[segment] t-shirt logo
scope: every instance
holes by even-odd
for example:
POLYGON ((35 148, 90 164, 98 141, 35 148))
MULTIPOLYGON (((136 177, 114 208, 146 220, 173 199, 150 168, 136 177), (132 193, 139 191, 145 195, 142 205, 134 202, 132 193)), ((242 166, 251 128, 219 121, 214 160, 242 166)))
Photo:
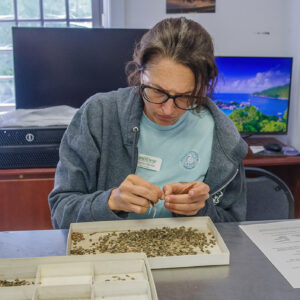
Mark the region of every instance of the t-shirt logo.
POLYGON ((188 169, 192 169, 195 168, 195 167, 199 161, 199 154, 197 152, 193 151, 190 151, 186 153, 180 161, 184 168, 188 169))

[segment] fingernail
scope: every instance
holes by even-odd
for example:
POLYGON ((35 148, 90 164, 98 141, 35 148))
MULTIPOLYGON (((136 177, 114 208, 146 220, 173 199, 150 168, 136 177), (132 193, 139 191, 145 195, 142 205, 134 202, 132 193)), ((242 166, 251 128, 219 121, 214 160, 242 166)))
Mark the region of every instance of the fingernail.
POLYGON ((190 192, 189 190, 189 195, 193 196, 194 195, 194 191, 192 189, 190 192))
POLYGON ((171 200, 170 199, 168 195, 165 199, 167 201, 171 200))
POLYGON ((165 206, 168 207, 169 207, 169 202, 165 202, 165 206))

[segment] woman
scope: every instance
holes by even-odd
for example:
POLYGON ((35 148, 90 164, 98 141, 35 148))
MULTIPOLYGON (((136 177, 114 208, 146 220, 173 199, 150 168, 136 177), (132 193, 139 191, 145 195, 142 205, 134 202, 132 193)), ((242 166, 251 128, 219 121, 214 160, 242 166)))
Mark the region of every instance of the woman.
POLYGON ((220 111, 208 97, 212 93, 217 77, 217 68, 215 64, 213 44, 210 36, 201 25, 185 18, 176 18, 162 20, 144 35, 134 52, 133 59, 127 66, 128 81, 131 87, 108 93, 94 95, 85 103, 74 117, 62 140, 60 148, 60 160, 57 167, 54 190, 48 195, 54 228, 67 228, 71 222, 75 222, 140 218, 157 217, 208 215, 216 222, 244 220, 246 211, 245 178, 242 161, 247 152, 247 146, 228 117, 220 111), (149 214, 149 208, 155 205, 155 209, 149 214))

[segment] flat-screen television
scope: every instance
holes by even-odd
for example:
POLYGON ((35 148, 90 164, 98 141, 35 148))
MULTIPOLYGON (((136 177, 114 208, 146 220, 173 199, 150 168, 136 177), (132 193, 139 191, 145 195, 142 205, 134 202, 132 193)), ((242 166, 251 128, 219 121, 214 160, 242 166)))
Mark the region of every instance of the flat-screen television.
POLYGON ((97 28, 93 29, 77 28, 28 28, 14 27, 13 32, 13 42, 14 64, 16 108, 32 109, 60 105, 68 105, 76 108, 80 107, 87 98, 96 93, 110 91, 127 86, 125 67, 126 63, 131 60, 135 45, 147 30, 143 29, 109 29, 97 28))
POLYGON ((220 56, 215 58, 219 73, 218 81, 213 95, 213 99, 221 110, 231 118, 240 132, 246 134, 286 134, 288 127, 288 117, 290 98, 292 67, 292 57, 228 57, 220 56))

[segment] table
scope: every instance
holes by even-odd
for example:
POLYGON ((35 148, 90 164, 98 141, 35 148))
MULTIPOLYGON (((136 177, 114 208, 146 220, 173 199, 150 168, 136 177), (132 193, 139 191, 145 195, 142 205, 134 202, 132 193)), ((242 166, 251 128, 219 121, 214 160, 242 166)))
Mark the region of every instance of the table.
MULTIPOLYGON (((215 225, 222 236, 230 252, 230 266, 215 266, 171 269, 153 270, 153 275, 159 299, 166 300, 198 299, 205 300, 214 300, 218 299, 229 300, 263 300, 268 299, 277 300, 296 300, 300 299, 300 289, 293 289, 286 280, 269 261, 238 226, 241 223, 216 223, 215 225)), ((37 230, 35 231, 20 231, 0 232, 0 258, 32 257, 45 256, 58 256, 65 255, 68 230, 37 230)))

